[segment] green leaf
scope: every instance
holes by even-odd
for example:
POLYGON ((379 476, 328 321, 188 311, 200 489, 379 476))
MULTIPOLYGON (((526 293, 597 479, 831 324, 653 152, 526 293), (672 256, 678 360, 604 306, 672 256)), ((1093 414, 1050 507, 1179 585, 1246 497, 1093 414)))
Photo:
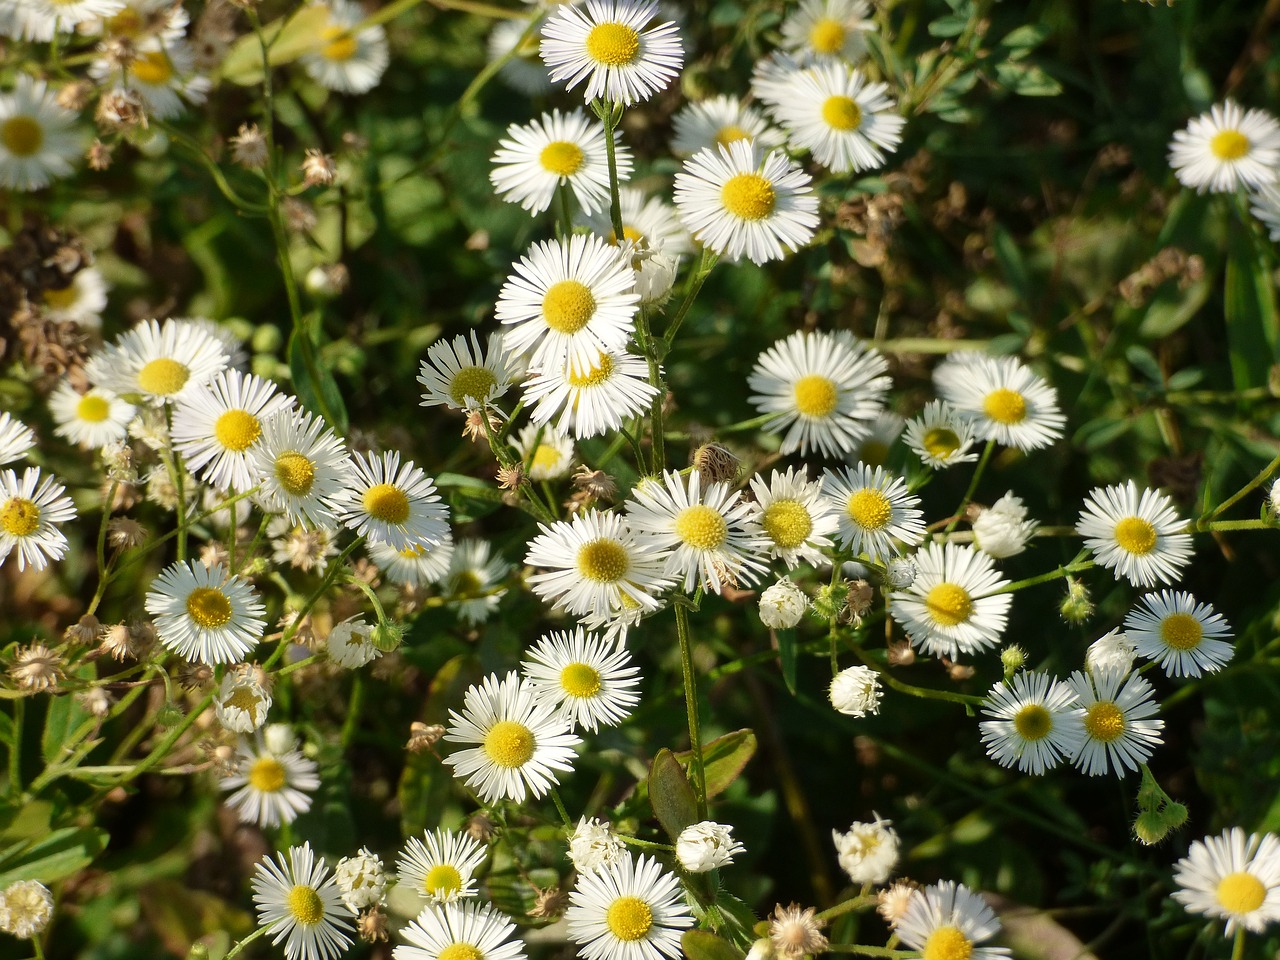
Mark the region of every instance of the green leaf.
POLYGON ((685 931, 681 939, 682 949, 688 960, 743 960, 745 954, 738 948, 724 939, 706 931, 693 929, 685 931))
POLYGON ((1154 355, 1146 348, 1140 345, 1135 344, 1128 347, 1124 353, 1129 363, 1143 374, 1156 386, 1163 387, 1164 383, 1164 378, 1158 362, 1154 355))
POLYGON ((1038 66, 1024 62, 1006 61, 996 65, 996 76, 998 83, 1013 93, 1023 96, 1055 96, 1062 92, 1061 84, 1038 66))
POLYGON ((1270 368, 1277 359, 1276 347, 1280 337, 1280 321, 1267 251, 1259 248, 1254 230, 1242 212, 1240 220, 1231 225, 1228 246, 1224 309, 1232 370, 1236 389, 1267 385, 1270 368))
MULTIPOLYGON (((321 37, 329 19, 328 7, 323 4, 304 4, 286 23, 282 18, 263 27, 263 35, 269 45, 269 62, 274 67, 288 63, 317 46, 317 38, 321 37)), ((251 32, 243 36, 234 46, 222 63, 220 73, 221 78, 241 86, 253 86, 263 82, 261 46, 256 35, 251 32)))
POLYGON ((697 805, 694 793, 682 767, 670 750, 662 748, 653 759, 648 780, 649 799, 656 817, 674 842, 685 828, 698 821, 697 805))
POLYGON ((35 879, 47 885, 74 874, 88 866, 105 848, 108 838, 107 831, 90 828, 67 828, 52 832, 41 840, 21 850, 10 852, 4 863, 5 870, 0 873, 0 888, 20 879, 35 879))
POLYGON ((1049 36, 1049 31, 1044 27, 1032 24, 1028 24, 1016 28, 1001 39, 1000 45, 1007 48, 1016 49, 1028 49, 1039 45, 1049 36))
MULTIPOLYGON (((52 764, 67 757, 81 739, 94 728, 94 717, 81 706, 75 697, 70 695, 63 695, 50 698, 42 736, 42 752, 47 763, 52 764)), ((92 665, 84 665, 73 674, 81 679, 88 679, 96 675, 92 665)))
POLYGON ((964 30, 968 22, 968 16, 961 14, 951 14, 936 19, 928 24, 928 33, 935 37, 950 37, 959 36, 964 30))
POLYGON ((775 632, 784 682, 789 692, 794 696, 797 692, 798 647, 794 630, 783 630, 775 632))
POLYGON ((996 257, 1006 278, 1017 293, 1022 303, 1030 305, 1031 300, 1031 281, 1025 262, 1016 242, 1008 231, 1003 226, 996 224, 993 235, 993 246, 996 257))
POLYGON ((317 360, 316 366, 320 382, 315 382, 305 362, 301 338, 305 334, 299 331, 291 338, 289 350, 289 364, 295 392, 304 407, 318 414, 325 406, 336 421, 332 425, 339 434, 347 429, 348 419, 344 401, 332 373, 317 360))
MULTIPOLYGON (((757 749, 757 738, 751 729, 742 729, 720 736, 702 746, 708 799, 724 791, 736 780, 757 749)), ((692 761, 692 750, 675 754, 676 759, 686 766, 692 761)))

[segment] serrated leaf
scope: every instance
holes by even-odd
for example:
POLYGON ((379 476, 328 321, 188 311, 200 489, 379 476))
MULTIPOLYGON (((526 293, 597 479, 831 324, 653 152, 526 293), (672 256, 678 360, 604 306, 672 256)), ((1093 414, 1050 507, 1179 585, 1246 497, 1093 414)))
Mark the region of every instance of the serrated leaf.
POLYGON ((683 768, 669 749, 664 748, 659 750, 652 763, 648 780, 649 799, 655 815, 673 842, 685 828, 698 821, 697 804, 693 790, 683 768))
MULTIPOLYGON (((274 67, 289 63, 308 51, 316 48, 329 21, 328 7, 324 4, 305 4, 285 22, 283 18, 265 26, 262 33, 269 45, 269 62, 274 67)), ((222 79, 243 86, 252 86, 263 82, 261 46, 256 35, 251 32, 241 37, 221 63, 220 75, 222 79)))
POLYGON ((53 832, 19 852, 15 851, 0 873, 0 889, 17 880, 35 879, 47 885, 72 875, 87 867, 105 848, 109 835, 103 830, 92 828, 66 828, 53 832))
MULTIPOLYGON (((751 729, 742 729, 720 736, 702 746, 708 799, 722 792, 737 779, 757 749, 757 738, 751 729)), ((692 751, 683 751, 674 755, 678 761, 687 766, 692 760, 692 751)))
POLYGON ((685 931, 681 939, 681 945, 684 953, 688 960, 743 960, 745 954, 738 948, 724 939, 706 931, 693 929, 685 931))
POLYGON ((1022 62, 1006 61, 996 66, 996 77, 1001 86, 1020 96, 1055 96, 1062 92, 1061 84, 1038 66, 1022 62))

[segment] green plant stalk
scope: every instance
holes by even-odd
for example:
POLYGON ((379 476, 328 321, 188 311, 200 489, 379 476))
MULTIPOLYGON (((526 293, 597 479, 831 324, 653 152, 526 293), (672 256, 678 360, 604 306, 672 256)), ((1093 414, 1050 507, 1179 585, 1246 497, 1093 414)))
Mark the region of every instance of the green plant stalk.
POLYGON ((682 605, 675 605, 675 614, 681 658, 682 674, 687 712, 688 730, 691 748, 691 762, 695 775, 695 796, 699 820, 707 820, 707 796, 705 763, 702 751, 698 706, 698 693, 692 659, 692 652, 687 609, 682 605))
POLYGON ((124 785, 136 779, 160 763, 166 756, 176 742, 195 722, 199 717, 213 702, 214 694, 211 692, 204 697, 198 705, 187 714, 179 724, 175 726, 151 752, 136 765, 131 772, 122 777, 117 785, 124 785))
POLYGON ((229 952, 224 956, 223 960, 232 960, 241 953, 249 944, 262 937, 272 929, 276 924, 273 924, 259 927, 250 934, 233 946, 229 952))
POLYGON ((262 217, 267 215, 268 209, 267 205, 244 199, 231 185, 222 171, 195 141, 186 136, 183 132, 167 123, 161 123, 160 127, 171 140, 185 151, 203 167, 225 198, 243 214, 250 216, 262 217))
POLYGON ((105 541, 114 497, 119 485, 118 481, 112 481, 104 499, 101 518, 96 543, 96 554, 98 574, 98 582, 93 596, 86 610, 85 616, 94 614, 105 594, 110 579, 111 571, 106 558, 105 541))
POLYGON ((1242 488, 1206 515, 1197 519, 1192 526, 1192 530, 1222 529, 1208 526, 1208 521, 1212 521, 1263 483, 1280 467, 1280 455, 1278 455, 1242 488))
POLYGON ((598 113, 604 125, 605 141, 610 193, 610 220, 614 233, 616 242, 620 247, 624 240, 624 227, 621 215, 614 132, 622 117, 622 104, 617 102, 607 104, 602 100, 596 100, 599 106, 598 113))
POLYGON ((951 533, 962 518, 966 508, 975 494, 986 467, 990 460, 995 448, 996 443, 993 438, 987 442, 972 476, 970 483, 961 501, 950 522, 945 529, 945 533, 951 533))
POLYGON ((1245 950, 1245 927, 1237 927, 1234 937, 1232 951, 1232 960, 1244 960, 1245 950))
POLYGON ((22 787, 21 776, 21 747, 25 709, 24 698, 16 698, 13 703, 12 723, 13 727, 13 739, 8 759, 9 788, 8 793, 10 797, 15 798, 21 794, 22 787))
POLYGON ((344 752, 351 748, 359 725, 360 716, 365 700, 365 686, 363 672, 355 671, 346 715, 340 737, 341 746, 344 752))
POLYGON ((283 655, 302 620, 318 600, 326 593, 349 558, 365 540, 364 536, 359 536, 331 562, 322 581, 302 605, 293 621, 283 632, 276 648, 261 667, 264 671, 269 670, 283 655))
POLYGON ((875 906, 878 902, 878 897, 874 895, 861 895, 844 901, 818 913, 817 917, 822 920, 829 921, 847 913, 863 909, 869 906, 875 906))
POLYGON ((867 945, 851 944, 829 944, 826 948, 827 952, 845 953, 856 955, 874 957, 901 958, 918 958, 920 955, 918 951, 908 950, 897 950, 887 947, 879 947, 867 945))
POLYGON ((686 292, 663 337, 669 351, 679 329, 683 323, 693 302, 718 261, 718 255, 707 248, 703 248, 698 264, 688 279, 686 292))
POLYGON ((850 644, 850 648, 862 663, 874 670, 890 688, 917 698, 938 700, 960 704, 970 711, 972 707, 979 706, 985 701, 983 697, 954 693, 948 691, 915 686, 899 680, 888 670, 866 657, 861 648, 854 644, 850 644))
POLYGON ((1095 565, 1092 560, 1086 559, 1088 555, 1088 549, 1081 549, 1074 559, 1064 566, 1059 567, 1052 571, 1014 582, 998 589, 974 598, 978 599, 1010 593, 1032 586, 1062 578, 1091 568, 1095 565))
POLYGON ((575 828, 573 823, 561 798, 557 789, 553 786, 550 790, 551 796, 558 812, 566 829, 572 833, 575 828))
POLYGON ((623 835, 619 835, 619 839, 625 844, 640 849, 660 851, 666 853, 674 852, 675 848, 673 845, 661 843, 623 835))

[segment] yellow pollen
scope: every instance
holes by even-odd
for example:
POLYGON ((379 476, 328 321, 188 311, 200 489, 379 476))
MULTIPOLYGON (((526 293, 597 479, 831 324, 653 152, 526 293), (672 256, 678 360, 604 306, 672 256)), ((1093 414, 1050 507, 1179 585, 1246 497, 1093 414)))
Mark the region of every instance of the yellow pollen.
POLYGON ((536 745, 532 731, 524 725, 514 721, 503 720, 494 724, 484 738, 483 747, 486 754, 491 761, 499 766, 509 769, 521 767, 532 758, 536 745))
POLYGON ((426 552, 425 548, 421 546, 411 546, 397 552, 400 556, 406 559, 420 559, 426 552))
POLYGON ((459 369, 449 386, 449 394, 454 403, 460 406, 464 405, 467 397, 483 402, 489 398, 489 393, 497 384, 496 375, 486 367, 471 366, 459 369))
POLYGON ((72 284, 60 290, 46 289, 43 293, 43 300, 46 305, 55 309, 65 309, 74 305, 79 298, 79 290, 72 284))
POLYGON ((556 283, 549 288, 544 296, 542 306, 543 317, 547 325, 554 331, 568 335, 574 335, 590 322, 596 310, 596 301, 589 288, 580 282, 573 280, 565 280, 556 283))
POLYGON ((1225 161, 1232 161, 1240 159, 1247 155, 1251 147, 1251 142, 1247 137, 1238 131, 1232 130, 1224 130, 1213 137, 1210 141, 1210 150, 1217 159, 1225 161))
POLYGON ((315 463, 305 455, 297 451, 285 451, 276 456, 274 465, 275 477, 282 488, 292 496, 304 496, 310 492, 315 476, 315 463))
POLYGON ((174 76, 173 66, 168 56, 162 51, 147 51, 139 54, 129 67, 130 74, 141 83, 151 86, 162 86, 168 84, 174 76))
POLYGON ((323 33, 324 44, 321 49, 322 56, 331 61, 340 62, 345 62, 355 57, 358 51, 358 41, 347 28, 336 26, 329 26, 323 33))
POLYGON ((18 157, 32 156, 39 152, 43 144, 44 138, 43 128, 37 120, 29 116, 19 114, 9 118, 0 125, 0 142, 9 153, 18 157))
POLYGON ((761 522, 765 531, 779 548, 790 549, 800 546, 808 537, 812 531, 813 525, 811 516, 803 504, 794 500, 777 500, 764 511, 761 522))
POLYGON ((1247 872, 1236 872, 1223 877, 1216 887, 1216 896, 1219 903, 1227 912, 1238 915, 1248 914, 1258 909, 1266 898, 1267 889, 1258 878, 1247 872))
POLYGON ((633 63, 640 51, 640 38, 638 32, 632 28, 620 23, 610 22, 596 25, 588 35, 585 46, 588 56, 593 60, 608 67, 618 67, 633 63))
POLYGON ((81 398, 77 405, 76 412, 77 419, 91 423, 99 423, 105 421, 109 415, 110 407, 109 401, 99 395, 90 394, 81 398))
POLYGON ((1041 740, 1051 732, 1053 724, 1051 715, 1047 709, 1039 704, 1027 704, 1018 711, 1014 718, 1014 725, 1017 732, 1024 740, 1033 741, 1041 740))
POLYGON ((675 533, 686 544, 698 550, 713 550, 718 548, 727 540, 728 530, 727 523, 721 514, 706 505, 694 505, 685 508, 677 515, 675 523, 675 533))
POLYGON ((12 497, 0 509, 0 529, 10 536, 23 537, 33 534, 39 527, 41 511, 37 504, 26 498, 12 497))
POLYGON ((242 710, 249 714, 250 719, 256 726, 258 722, 257 717, 257 710, 263 699, 248 686, 242 685, 235 688, 230 696, 222 701, 224 709, 237 709, 242 710))
MULTIPOLYGON (((623 235, 624 239, 634 242, 640 241, 643 236, 642 232, 636 228, 630 225, 624 224, 623 229, 623 235)), ((611 230, 608 239, 609 245, 618 246, 618 241, 616 231, 611 230)))
POLYGON ((576 559, 576 566, 579 574, 591 581, 601 583, 614 583, 622 579, 629 570, 629 558, 625 547, 616 540, 600 538, 589 542, 580 547, 576 559))
POLYGON ((543 168, 548 172, 561 177, 569 177, 576 173, 581 167, 584 160, 583 150, 575 143, 568 141, 554 141, 542 149, 539 160, 543 168))
POLYGON ((970 960, 974 943, 954 926, 939 926, 930 934, 922 951, 922 960, 970 960))
POLYGON ((431 868, 426 875, 423 882, 424 891, 430 894, 451 894, 461 890, 463 882, 459 871, 453 866, 449 864, 439 864, 431 868))
POLYGON ((846 34, 844 26, 838 21, 829 17, 823 17, 816 21, 810 31, 809 42, 817 53, 827 55, 836 53, 844 46, 846 34))
POLYGON ((324 908, 323 901, 314 887, 300 884, 293 887, 288 896, 288 907, 293 917, 298 924, 305 926, 312 926, 321 922, 324 917, 324 908))
POLYGON ((143 19, 133 8, 125 7, 118 13, 106 19, 105 24, 107 32, 115 36, 122 36, 130 38, 135 38, 141 33, 145 25, 143 19))
POLYGON ((793 389, 796 408, 799 414, 806 417, 821 418, 827 417, 837 408, 839 397, 838 389, 834 381, 822 375, 811 374, 802 377, 796 381, 793 389))
POLYGON ((727 146, 732 143, 742 140, 750 140, 751 136, 749 132, 738 125, 730 124, 719 129, 714 138, 715 142, 722 146, 727 146))
POLYGON ((823 104, 822 113, 823 120, 834 129, 842 131, 851 131, 856 130, 860 127, 862 119, 862 110, 856 101, 846 96, 840 95, 835 95, 828 98, 823 104))
POLYGON ((1126 725, 1124 715, 1114 702, 1100 701, 1088 707, 1084 721, 1085 729, 1091 738, 1108 744, 1124 735, 1126 725))
POLYGON ((189 379, 190 371, 184 364, 170 358, 159 358, 149 362, 141 368, 137 376, 138 385, 142 392, 158 396, 166 396, 179 392, 189 379))
POLYGON ((483 952, 471 944, 465 943, 453 943, 441 950, 437 956, 437 960, 483 960, 484 956, 483 952))
POLYGON ((776 196, 772 183, 763 176, 753 173, 739 173, 727 180, 721 191, 721 201, 728 213, 743 220, 756 221, 766 218, 774 211, 776 196))
POLYGON ((1182 612, 1176 612, 1165 617, 1160 626, 1161 638, 1165 645, 1173 649, 1182 651, 1197 648, 1203 637, 1203 631, 1200 622, 1192 615, 1182 612))
POLYGON ((620 940, 627 942, 634 942, 643 939, 653 925, 652 911, 648 904, 642 899, 632 896, 625 896, 615 899, 608 909, 606 915, 606 923, 611 933, 620 940))
POLYGON ((219 444, 226 449, 238 453, 245 451, 255 443, 261 434, 261 424, 256 417, 242 409, 233 409, 225 412, 219 416, 214 425, 214 435, 219 444))
POLYGON ((1153 551, 1156 546, 1158 536, 1153 524, 1139 517, 1131 516, 1120 520, 1116 525, 1113 532, 1117 545, 1127 553, 1143 556, 1153 551))
POLYGON ((608 380, 612 374, 613 366, 611 358, 605 354, 600 354, 598 364, 586 373, 577 373, 570 370, 566 372, 566 382, 571 386, 579 389, 598 386, 608 380))
POLYGON ((846 504, 846 511, 855 524, 865 530, 879 531, 884 529, 891 521, 893 512, 891 502, 881 491, 870 488, 863 488, 851 493, 846 504))
POLYGON ((578 698, 591 698, 597 695, 601 688, 601 677, 599 672, 588 664, 582 663, 572 663, 563 668, 560 675, 560 681, 562 689, 571 696, 578 698))
POLYGON ((559 464, 562 458, 560 451, 554 446, 547 444, 539 444, 531 459, 531 468, 542 470, 551 470, 559 464))
POLYGON ((220 589, 209 587, 197 587, 190 592, 185 604, 188 615, 202 629, 214 629, 224 626, 232 619, 232 606, 227 596, 220 589))
POLYGON ((990 419, 1002 424, 1009 425, 1021 423, 1026 417, 1027 409, 1025 398, 1018 392, 1005 388, 998 388, 987 395, 983 402, 983 410, 990 419))
POLYGON ((945 459, 957 451, 960 446, 960 439, 954 431, 944 427, 936 427, 926 432, 922 440, 922 446, 931 456, 941 459, 945 459))
POLYGON ((392 484, 382 483, 369 488, 362 496, 362 503, 366 512, 375 519, 391 524, 402 524, 409 518, 410 510, 409 502, 405 494, 392 484))
POLYGON ((967 621, 972 613, 973 605, 972 599, 966 590, 958 585, 947 582, 943 582, 932 588, 925 599, 926 609, 936 623, 948 627, 956 626, 967 621))
POLYGON ((248 776, 249 785, 257 791, 265 793, 274 793, 283 789, 286 784, 286 772, 284 766, 272 756, 265 755, 256 759, 251 766, 248 776))

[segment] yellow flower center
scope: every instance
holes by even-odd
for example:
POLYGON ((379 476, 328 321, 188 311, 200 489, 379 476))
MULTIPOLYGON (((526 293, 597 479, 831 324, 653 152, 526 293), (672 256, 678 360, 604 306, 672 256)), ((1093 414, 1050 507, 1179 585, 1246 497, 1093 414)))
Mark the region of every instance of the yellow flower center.
POLYGON ((575 334, 589 323, 596 309, 596 301, 590 289, 576 280, 565 280, 556 283, 549 288, 544 296, 542 307, 544 320, 551 329, 557 332, 569 335, 575 334))
POLYGON ((0 529, 11 536, 24 537, 33 534, 39 527, 41 511, 37 504, 27 498, 13 497, 6 502, 0 510, 0 529))
POLYGON ((808 537, 812 531, 813 525, 809 512, 802 503, 794 500, 777 500, 766 508, 761 520, 764 530, 776 545, 784 549, 790 549, 800 546, 808 537))
POLYGON ((461 595, 471 595, 478 594, 482 589, 484 585, 478 574, 473 570, 463 570, 453 576, 452 583, 452 592, 461 595))
POLYGON ((716 144, 727 147, 730 144, 742 140, 750 140, 751 136, 749 132, 740 126, 733 124, 729 124, 719 129, 714 138, 716 144))
POLYGON ((222 590, 210 587, 197 587, 191 591, 186 600, 186 610, 191 619, 200 627, 206 629, 214 629, 224 626, 232 619, 232 606, 229 599, 222 590))
POLYGON ((323 33, 324 44, 321 49, 321 53, 326 59, 337 62, 345 62, 355 57, 358 51, 358 41, 347 28, 336 26, 329 26, 323 33))
POLYGON ((939 459, 946 459, 960 448, 960 439, 954 431, 944 427, 936 427, 926 432, 922 440, 922 446, 930 455, 939 459))
POLYGON ((311 489, 315 475, 315 463, 305 455, 297 451, 286 451, 277 455, 274 464, 275 476, 281 487, 292 496, 305 496, 311 489))
POLYGON ((1124 735, 1126 725, 1123 713, 1114 702, 1100 701, 1087 708, 1084 724, 1086 730, 1091 738, 1108 744, 1124 735))
POLYGON ((190 370, 183 364, 170 358, 158 358, 149 362, 142 367, 137 376, 138 385, 142 392, 158 396, 166 396, 176 393, 184 387, 190 376, 190 370))
POLYGON ((850 131, 858 129, 862 120, 862 110, 856 101, 846 96, 840 95, 835 95, 828 98, 824 103, 822 109, 823 120, 834 129, 842 131, 850 131))
POLYGON ((1131 516, 1120 520, 1116 525, 1113 532, 1117 545, 1126 552, 1140 556, 1148 554, 1155 548, 1157 541, 1157 532, 1151 523, 1139 517, 1131 516))
POLYGON ((532 758, 536 745, 532 731, 518 722, 505 720, 496 722, 490 729, 483 740, 483 748, 490 760, 499 766, 510 769, 522 766, 532 758))
POLYGON ((421 546, 412 546, 398 551, 399 556, 408 560, 420 559, 426 553, 426 549, 421 546))
POLYGON ((776 196, 772 183, 763 176, 753 173, 739 173, 727 180, 721 191, 721 201, 727 212, 732 215, 744 220, 757 221, 769 216, 774 211, 776 196))
POLYGON ((577 571, 585 578, 594 582, 613 583, 622 579, 629 570, 629 558, 625 547, 617 541, 605 538, 601 538, 586 543, 579 549, 576 560, 577 571))
POLYGON ((599 386, 610 378, 613 368, 612 360, 608 355, 601 353, 599 357, 598 365, 584 373, 577 373, 570 370, 566 372, 566 382, 571 386, 579 389, 599 386))
POLYGON ((569 664, 561 670, 560 681, 563 690, 571 696, 579 698, 590 698, 596 696, 601 688, 601 677, 599 672, 588 664, 578 662, 569 664))
POLYGON ((620 940, 630 942, 641 940, 653 926, 652 908, 643 900, 633 896, 624 896, 615 899, 606 912, 606 923, 611 933, 620 940))
POLYGON ((437 956, 437 960, 483 960, 484 956, 483 952, 471 944, 465 943, 453 943, 441 950, 437 956))
POLYGON ((817 20, 812 27, 809 36, 809 42, 817 53, 827 55, 833 54, 841 50, 845 42, 846 31, 843 25, 834 18, 824 17, 817 20))
POLYGON ((547 444, 539 444, 531 459, 531 468, 541 470, 550 470, 555 468, 560 462, 562 458, 560 451, 554 446, 547 444))
POLYGON ((1263 903, 1266 897, 1266 887, 1258 878, 1247 872, 1236 872, 1223 877, 1216 887, 1216 894, 1219 904, 1230 913, 1238 915, 1248 914, 1258 909, 1263 903))
POLYGON ((933 587, 925 598, 926 609, 936 623, 948 627, 955 626, 968 620, 972 612, 973 604, 971 597, 965 589, 956 584, 944 582, 933 587))
POLYGON ((459 369, 449 386, 449 395, 455 404, 464 405, 467 396, 479 401, 487 401, 490 391, 496 387, 497 381, 493 372, 485 367, 471 366, 459 369))
POLYGON ((424 891, 429 894, 446 895, 458 892, 462 887, 462 878, 458 870, 452 864, 439 864, 431 868, 424 878, 423 885, 424 891))
POLYGON ((1176 650, 1191 650, 1199 645, 1203 637, 1203 630, 1199 621, 1192 615, 1182 612, 1176 612, 1164 618, 1160 628, 1162 641, 1169 647, 1176 650))
POLYGON ((214 433, 216 439, 225 449, 238 453, 246 450, 255 443, 261 434, 261 424, 256 417, 242 409, 232 409, 221 414, 215 422, 214 433))
POLYGON ((583 150, 575 143, 568 141, 554 141, 542 149, 539 160, 543 168, 548 172, 561 177, 567 177, 573 175, 581 168, 584 158, 583 150))
POLYGON ((0 142, 9 153, 18 157, 34 156, 41 149, 44 139, 43 127, 36 119, 25 115, 17 115, 9 118, 0 125, 0 142))
POLYGON ((323 902, 316 889, 310 886, 300 884, 293 887, 288 896, 288 906, 291 913, 296 922, 304 926, 312 926, 319 923, 324 917, 324 907, 323 902))
POLYGON ((404 493, 392 484, 382 483, 369 488, 362 496, 362 503, 365 510, 374 519, 391 524, 402 524, 408 519, 410 512, 409 500, 404 493))
POLYGON ((224 709, 236 709, 245 711, 249 715, 251 722, 257 725, 257 709, 263 698, 254 692, 252 688, 246 685, 236 687, 230 695, 222 701, 224 709))
POLYGON ((796 408, 799 414, 808 417, 823 418, 829 416, 837 407, 839 395, 835 382, 829 378, 815 373, 801 377, 796 381, 793 389, 796 408))
POLYGON ((704 505, 695 505, 685 508, 678 514, 675 523, 675 533, 686 544, 698 550, 713 550, 718 548, 727 540, 728 530, 727 523, 721 514, 713 509, 704 505))
MULTIPOLYGON (((623 235, 624 239, 634 242, 640 241, 643 236, 642 232, 638 229, 630 225, 624 224, 623 229, 623 235)), ((617 246, 618 242, 616 231, 611 230, 609 234, 608 241, 610 245, 617 246)))
POLYGON ((876 531, 881 530, 889 524, 892 518, 892 504, 882 491, 871 488, 862 488, 852 493, 847 500, 846 509, 849 516, 856 525, 864 529, 876 531))
POLYGON ((265 793, 272 793, 280 791, 286 785, 286 772, 284 766, 278 760, 271 756, 264 755, 256 759, 251 766, 248 777, 249 784, 254 790, 265 793))
POLYGON ((1225 161, 1231 161, 1238 160, 1247 155, 1251 147, 1251 143, 1247 137, 1238 131, 1234 130, 1224 130, 1215 135, 1210 141, 1210 150, 1217 159, 1225 161))
POLYGON ((610 22, 596 25, 588 35, 585 46, 588 56, 593 60, 608 67, 617 67, 633 63, 640 51, 640 38, 637 30, 620 23, 610 22))
POLYGON ((1033 741, 1041 740, 1051 732, 1053 724, 1051 715, 1047 709, 1039 704, 1027 704, 1018 711, 1014 718, 1014 725, 1017 732, 1024 740, 1033 741))
POLYGON ((922 960, 969 960, 973 947, 973 942, 954 926, 947 925, 936 928, 929 936, 922 951, 922 960))
POLYGON ((79 290, 72 284, 60 290, 46 289, 43 293, 44 304, 54 309, 65 309, 74 305, 79 298, 79 290))
POLYGON ((168 84, 172 79, 174 75, 173 65, 168 56, 162 51, 147 51, 139 54, 129 67, 130 74, 141 83, 150 86, 162 86, 168 84))
POLYGON ((105 421, 109 415, 110 407, 109 401, 100 395, 90 394, 81 398, 77 405, 76 412, 77 418, 83 421, 91 423, 99 423, 105 421))
POLYGON ((1008 425, 1020 423, 1026 418, 1027 410, 1025 398, 1019 392, 1006 388, 998 388, 987 395, 983 402, 983 410, 989 418, 999 423, 1008 425))
POLYGON ((105 24, 107 32, 115 36, 122 36, 135 39, 142 31, 145 25, 144 20, 138 12, 130 7, 125 7, 118 13, 106 19, 105 24))

